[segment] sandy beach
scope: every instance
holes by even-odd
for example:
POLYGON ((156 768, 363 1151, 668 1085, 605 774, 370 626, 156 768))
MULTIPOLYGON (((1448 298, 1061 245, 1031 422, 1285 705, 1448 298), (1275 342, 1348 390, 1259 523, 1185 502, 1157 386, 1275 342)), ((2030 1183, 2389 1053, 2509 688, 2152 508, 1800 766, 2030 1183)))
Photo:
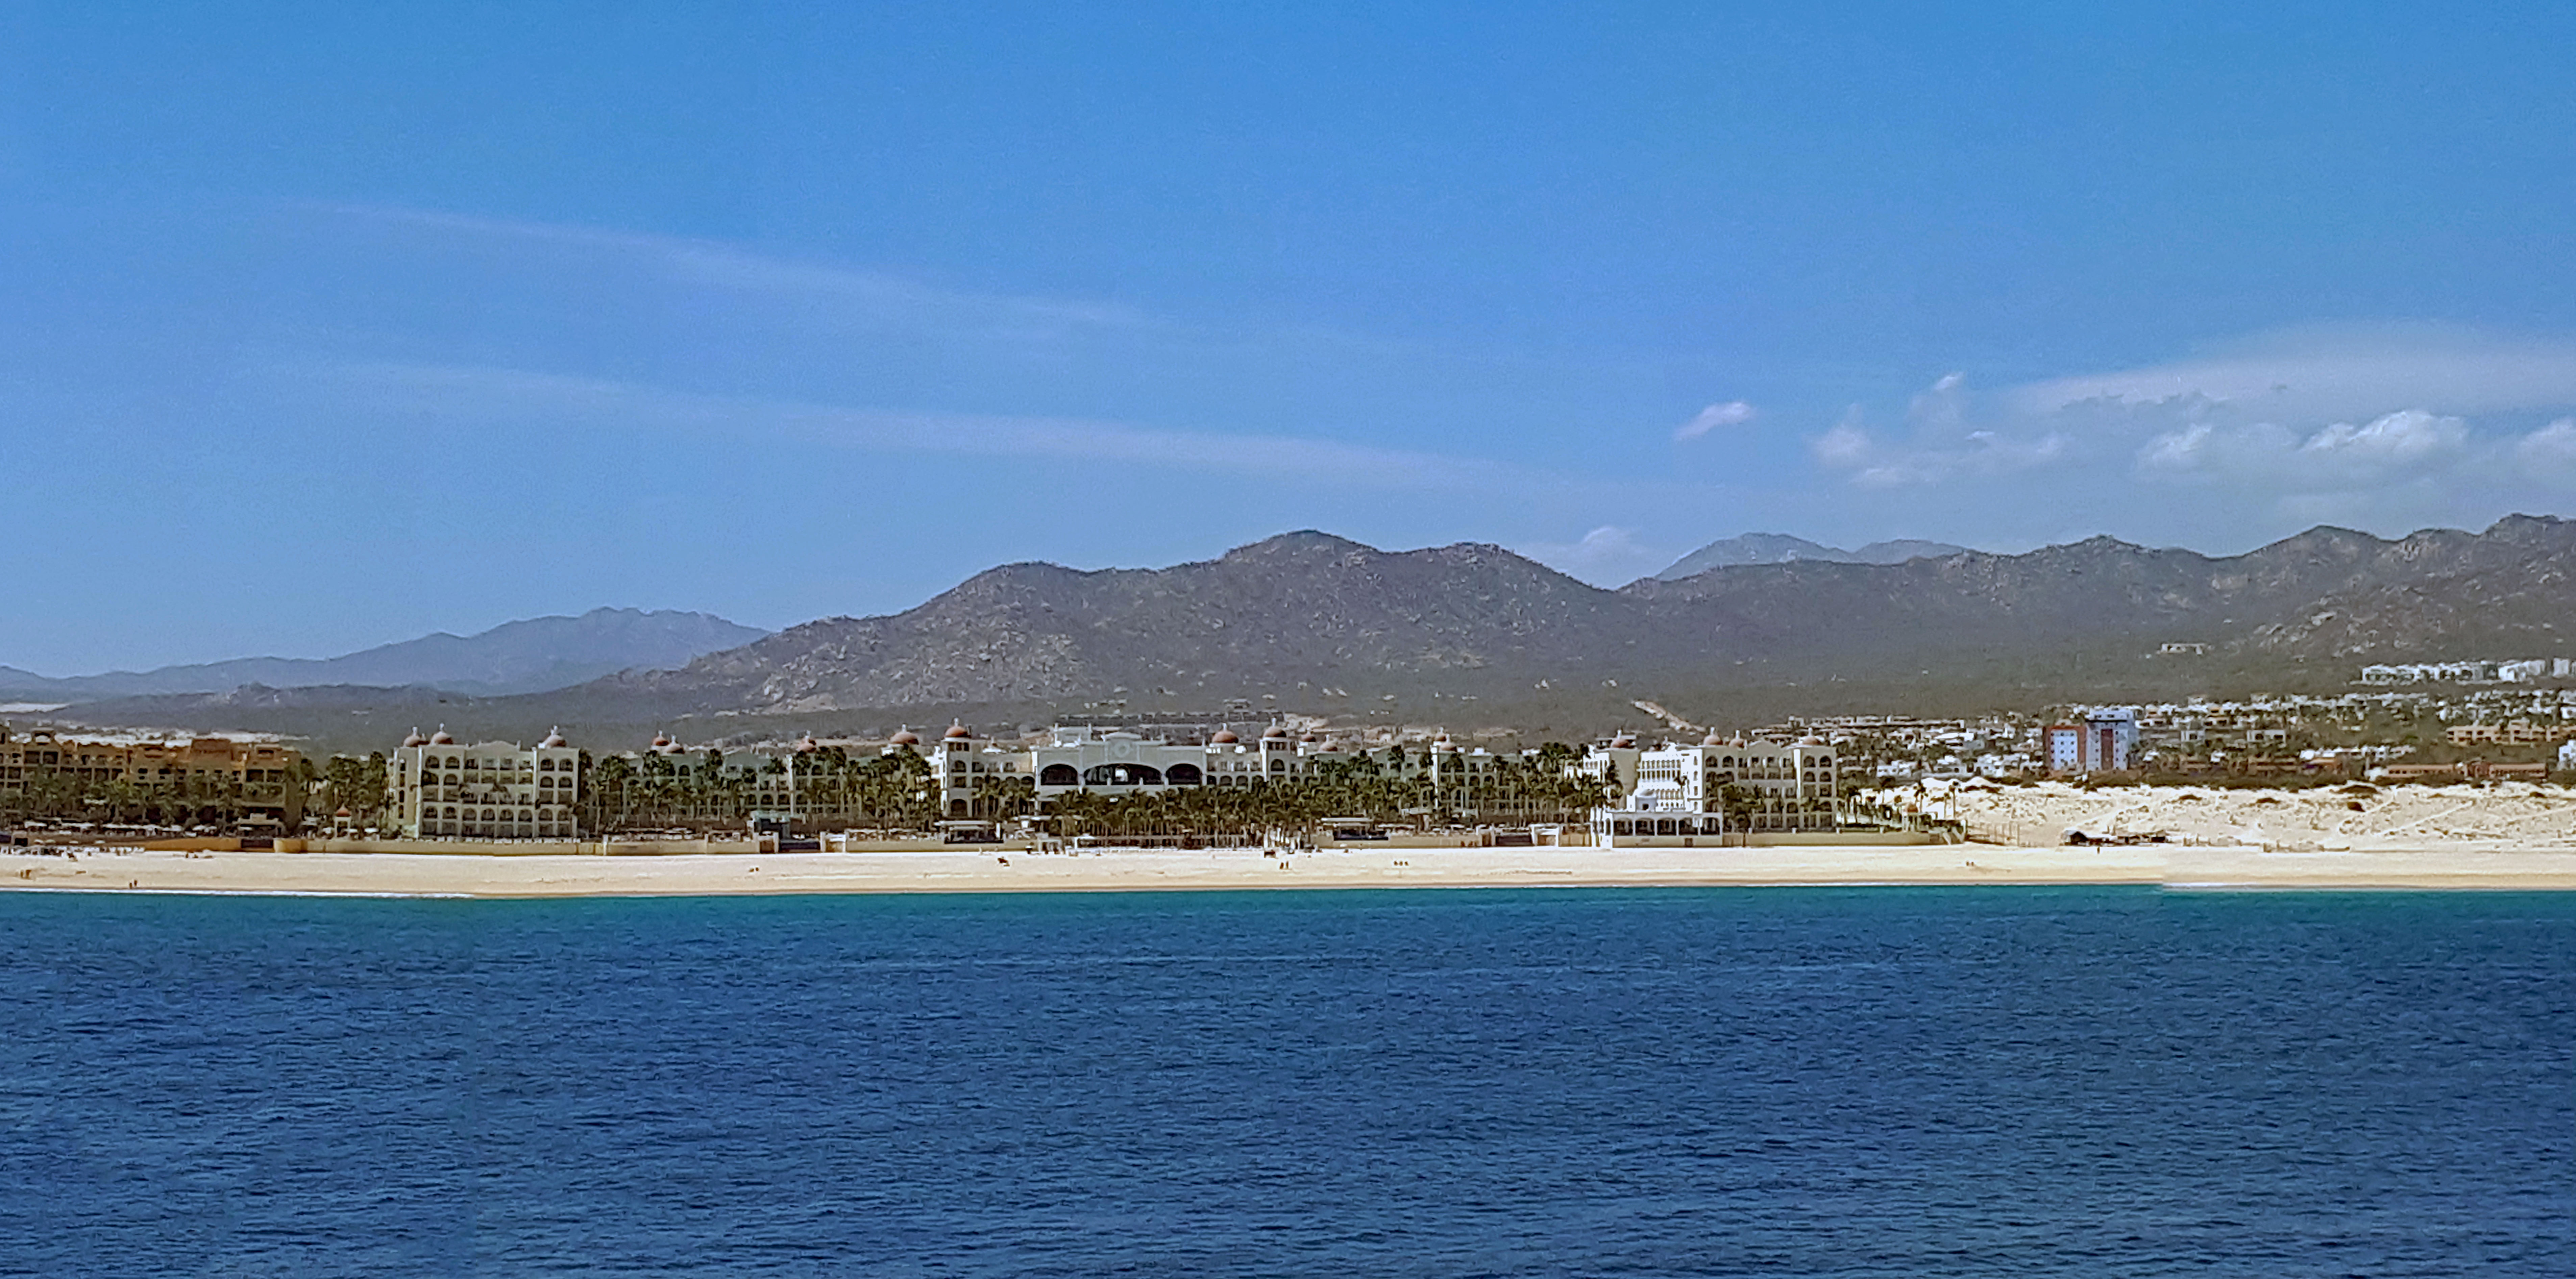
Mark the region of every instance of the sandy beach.
POLYGON ((1256 850, 1187 851, 1111 850, 1068 855, 974 851, 688 855, 648 857, 123 852, 83 849, 77 857, 0 855, 0 887, 23 891, 67 890, 442 896, 483 898, 881 892, 1130 891, 1435 887, 2065 884, 2157 884, 2185 888, 2423 888, 2576 889, 2576 850, 2455 847, 2353 853, 2200 847, 2010 848, 1968 844, 1889 848, 1615 849, 1568 848, 1331 850, 1271 858, 1256 850))

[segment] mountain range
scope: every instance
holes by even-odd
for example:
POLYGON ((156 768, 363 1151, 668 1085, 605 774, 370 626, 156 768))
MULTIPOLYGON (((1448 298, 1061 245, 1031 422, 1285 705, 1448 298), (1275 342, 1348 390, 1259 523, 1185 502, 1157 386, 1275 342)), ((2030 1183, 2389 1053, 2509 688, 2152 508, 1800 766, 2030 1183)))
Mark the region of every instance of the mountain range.
POLYGON ((1913 673, 2005 673, 2072 655, 2142 661, 2165 642, 2203 643, 2245 668, 2468 652, 2566 652, 2576 630, 2576 522, 2517 515, 2480 534, 2434 529, 2394 541, 2324 526, 2234 558, 2143 547, 2104 537, 2012 556, 1966 551, 1884 565, 1813 560, 1717 567, 1680 579, 1648 578, 1614 591, 1594 588, 1495 545, 1471 544, 1389 553, 1316 531, 1283 534, 1206 561, 1164 569, 1080 571, 1035 562, 992 569, 904 614, 810 622, 673 670, 623 672, 583 691, 696 709, 773 712, 1145 695, 1208 699, 1331 689, 1329 696, 1402 697, 1429 687, 1488 697, 1555 683, 1620 680, 1706 688, 1753 680, 1878 679, 1913 673))
POLYGON ((487 696, 537 692, 566 687, 629 668, 681 665, 698 656, 755 641, 769 633, 699 612, 600 608, 578 616, 551 616, 514 621, 468 636, 439 633, 326 659, 253 658, 55 679, 0 665, 0 700, 83 702, 122 697, 226 693, 247 685, 284 689, 336 686, 425 686, 444 691, 487 696))
POLYGON ((1970 548, 1934 541, 1904 539, 1874 542, 1849 551, 1785 534, 1771 533, 1749 533, 1708 543, 1653 576, 1661 580, 1679 580, 1721 567, 1813 561, 1871 564, 1896 564, 1919 558, 1932 558, 1967 552, 1970 548))
POLYGON ((1724 723, 1766 713, 1907 712, 2301 686, 2343 688, 2363 661, 2576 655, 2576 521, 2514 515, 2479 533, 2436 528, 2395 540, 2324 526, 2235 557, 2144 547, 2104 537, 2009 556, 1967 551, 1882 565, 1815 559, 1715 567, 1680 579, 1647 578, 1613 591, 1593 587, 1498 546, 1469 543, 1391 553, 1317 531, 1292 532, 1173 568, 1083 571, 1037 562, 994 567, 901 614, 820 619, 677 663, 641 663, 574 687, 494 699, 340 687, 137 699, 75 707, 84 722, 171 724, 211 718, 284 732, 393 733, 424 717, 519 736, 588 724, 617 741, 635 727, 703 717, 710 731, 759 733, 763 724, 874 730, 957 715, 1022 721, 1091 704, 1174 711, 1240 707, 1362 720, 1611 727, 1643 698, 1724 723), (2208 646, 2186 657, 2158 654, 2172 642, 2208 646))

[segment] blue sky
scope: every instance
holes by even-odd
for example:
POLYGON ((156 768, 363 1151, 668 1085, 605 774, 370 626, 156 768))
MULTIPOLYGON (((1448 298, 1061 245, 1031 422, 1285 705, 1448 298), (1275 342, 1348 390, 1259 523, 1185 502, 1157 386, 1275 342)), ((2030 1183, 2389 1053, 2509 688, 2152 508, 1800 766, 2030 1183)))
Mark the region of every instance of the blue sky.
POLYGON ((2324 520, 2384 532, 2576 508, 2576 12, 2560 6, 1958 6, 1190 6, 1028 7, 31 6, 0 14, 0 463, 17 535, 0 542, 0 663, 58 674, 266 652, 303 656, 601 604, 701 608, 760 625, 901 609, 997 561, 1162 565, 1303 526, 1392 547, 1492 540, 1613 585, 1722 535, 1769 529, 1847 544, 1912 535, 2009 550, 2097 533, 2232 553, 2324 520))

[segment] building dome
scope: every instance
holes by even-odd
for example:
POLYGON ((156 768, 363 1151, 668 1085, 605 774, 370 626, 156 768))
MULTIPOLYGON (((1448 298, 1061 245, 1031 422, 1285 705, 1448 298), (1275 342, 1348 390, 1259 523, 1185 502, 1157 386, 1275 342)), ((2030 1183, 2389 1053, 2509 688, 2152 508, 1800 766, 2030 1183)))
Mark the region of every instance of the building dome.
POLYGON ((1304 743, 1311 744, 1318 743, 1323 740, 1320 734, 1309 732, 1302 735, 1299 740, 1304 743))
POLYGON ((918 746, 922 739, 907 728, 899 730, 890 740, 890 744, 901 746, 918 746))
POLYGON ((1229 729, 1221 729, 1210 738, 1210 744, 1234 744, 1240 741, 1238 735, 1229 729))
POLYGON ((799 753, 811 752, 820 749, 820 745, 808 731, 796 744, 794 748, 799 753))
POLYGON ((438 732, 430 738, 428 744, 444 746, 457 744, 455 738, 451 735, 441 726, 438 732))
POLYGON ((1289 739, 1286 729, 1281 726, 1273 725, 1263 735, 1263 741, 1278 741, 1283 742, 1289 739))
POLYGON ((1824 746, 1828 744, 1821 736, 1809 735, 1798 740, 1797 745, 1802 746, 1824 746))
POLYGON ((1624 734, 1620 734, 1610 744, 1612 749, 1629 749, 1634 748, 1636 744, 1634 738, 1624 734))
POLYGON ((1717 730, 1711 729, 1703 740, 1702 745, 1711 747, 1727 745, 1727 741, 1717 730))
POLYGON ((539 744, 541 749, 565 748, 569 744, 561 734, 559 727, 555 727, 539 744))
POLYGON ((429 741, 427 737, 419 733, 415 726, 402 742, 402 746, 406 748, 413 748, 427 745, 429 741))
POLYGON ((956 741, 971 739, 973 735, 961 722, 953 721, 951 726, 943 735, 943 740, 956 741))
POLYGON ((340 819, 348 819, 354 816, 353 812, 348 807, 342 806, 336 810, 335 816, 340 819))
POLYGON ((672 739, 665 733, 658 733, 650 744, 653 749, 658 751, 673 745, 672 739))

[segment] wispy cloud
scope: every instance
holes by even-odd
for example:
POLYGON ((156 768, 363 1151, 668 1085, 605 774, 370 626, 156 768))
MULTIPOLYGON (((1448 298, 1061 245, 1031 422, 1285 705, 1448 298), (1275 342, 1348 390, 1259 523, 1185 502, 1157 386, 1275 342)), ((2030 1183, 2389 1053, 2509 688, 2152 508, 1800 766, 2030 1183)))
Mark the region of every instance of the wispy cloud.
POLYGON ((1258 476, 1329 480, 1344 487, 1376 489, 1528 488, 1562 481, 1501 462, 1290 436, 1167 430, 1079 418, 880 409, 686 391, 641 383, 485 366, 357 362, 285 365, 285 372, 327 386, 369 408, 427 414, 460 428, 483 428, 530 422, 630 431, 725 431, 859 450, 1098 462, 1258 476))
POLYGON ((1742 399, 1709 405, 1673 432, 1673 439, 1679 443, 1697 439, 1719 428, 1743 425, 1754 420, 1759 415, 1754 406, 1742 399))
POLYGON ((2409 325, 2296 329, 2245 341, 2210 356, 2130 369, 2045 380, 2017 388, 2007 396, 2007 407, 2021 416, 2043 416, 2083 406, 2196 406, 2221 408, 2243 418, 2294 422, 2365 418, 2409 405, 2444 414, 2472 414, 2576 405, 2576 340, 2501 336, 2464 330, 2409 325))
POLYGON ((828 297, 860 311, 912 323, 937 322, 998 336, 1060 336, 1080 332, 1174 332, 1170 323, 1131 307, 1103 301, 999 293, 939 285, 890 273, 757 253, 719 241, 630 231, 472 216, 387 206, 335 205, 326 210, 344 217, 497 241, 549 245, 609 254, 648 265, 678 282, 744 292, 828 297))

